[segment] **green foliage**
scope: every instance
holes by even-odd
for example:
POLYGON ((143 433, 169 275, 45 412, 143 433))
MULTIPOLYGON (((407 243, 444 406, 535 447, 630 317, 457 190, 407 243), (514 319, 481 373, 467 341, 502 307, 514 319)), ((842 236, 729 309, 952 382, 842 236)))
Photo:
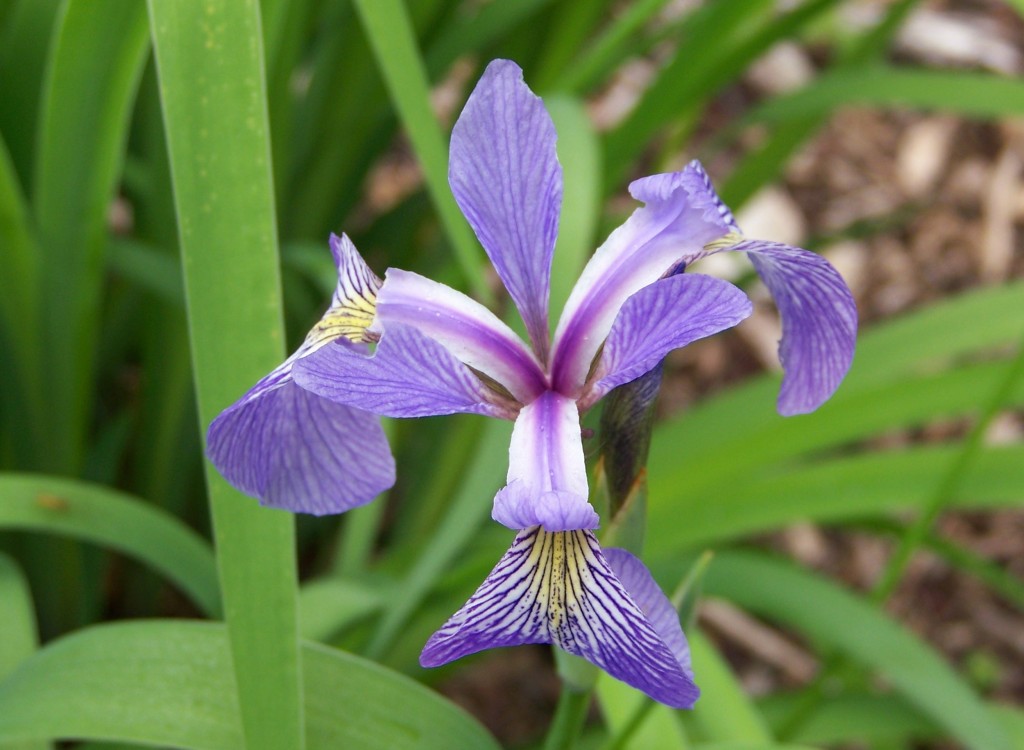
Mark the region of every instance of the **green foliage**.
MULTIPOLYGON (((199 750, 226 750, 253 746, 243 738, 243 728, 230 661, 227 632, 219 624, 178 621, 152 621, 91 627, 57 642, 28 661, 0 687, 0 742, 70 737, 98 738, 199 750)), ((306 746, 314 750, 349 746, 385 750, 408 748, 495 748, 493 740, 461 710, 415 682, 352 655, 311 643, 302 646, 306 746)))
MULTIPOLYGON (((207 464, 203 494, 202 437, 210 420, 278 362, 317 317, 334 283, 326 234, 347 230, 378 273, 392 265, 425 272, 502 309, 482 253, 447 186, 447 134, 470 84, 491 57, 513 56, 544 99, 557 125, 566 188, 553 276, 552 320, 613 213, 604 199, 621 196, 626 179, 687 158, 705 113, 771 45, 828 26, 842 0, 794 3, 709 1, 678 17, 667 2, 402 0, 4 0, 0 5, 0 637, 0 746, 42 750, 58 739, 90 740, 92 749, 136 745, 193 748, 496 747, 480 724, 422 685, 461 667, 426 673, 414 664, 425 637, 465 600, 510 542, 510 534, 487 521, 491 498, 506 474, 510 425, 471 417, 387 424, 401 471, 396 490, 340 520, 296 520, 237 494, 207 464), (657 63, 635 106, 606 133, 593 127, 586 107, 638 56, 657 63), (224 621, 102 623, 108 617, 139 619, 185 615, 224 621), (379 177, 382 164, 401 176, 393 184, 379 177), (386 182, 391 195, 367 197, 386 182)), ((655 427, 648 464, 645 557, 662 583, 678 582, 708 547, 717 552, 698 576, 706 593, 792 630, 822 662, 822 676, 811 684, 753 701, 710 639, 692 629, 693 656, 704 698, 684 717, 603 676, 596 689, 602 720, 585 731, 589 748, 762 748, 857 743, 896 748, 931 739, 995 750, 1022 744, 1024 717, 1019 710, 991 705, 931 648, 885 614, 880 601, 748 548, 744 538, 806 520, 898 538, 903 547, 885 586, 900 581, 904 558, 925 547, 1021 608, 1024 589, 1006 570, 940 537, 930 523, 943 508, 1020 507, 1021 444, 993 445, 982 439, 989 416, 1024 407, 1024 379, 1019 370, 1024 288, 1020 281, 960 295, 865 331, 852 370, 835 398, 815 414, 784 420, 772 410, 779 379, 770 374, 726 391, 655 427), (884 438, 952 419, 965 425, 966 439, 883 450, 884 438)), ((913 68, 886 59, 892 37, 916 3, 900 0, 871 27, 843 41, 815 81, 793 92, 756 102, 708 142, 707 150, 742 154, 721 183, 733 207, 779 177, 792 154, 842 106, 936 110, 984 120, 1024 113, 1022 83, 987 72, 913 68)), ((574 698, 561 725, 575 727, 587 706, 574 698)))

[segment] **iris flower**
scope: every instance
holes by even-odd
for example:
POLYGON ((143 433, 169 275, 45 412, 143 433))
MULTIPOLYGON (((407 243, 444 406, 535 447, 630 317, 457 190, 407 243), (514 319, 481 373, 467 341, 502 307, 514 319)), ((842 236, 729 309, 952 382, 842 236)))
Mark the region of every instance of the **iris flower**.
POLYGON ((832 395, 852 361, 857 314, 849 290, 835 270, 816 254, 781 244, 745 239, 697 161, 679 172, 650 176, 631 183, 630 194, 644 204, 599 247, 583 271, 551 336, 548 313, 551 265, 561 204, 562 181, 553 122, 513 62, 492 61, 473 92, 452 132, 449 177, 453 193, 525 322, 528 344, 486 307, 458 291, 411 272, 390 268, 381 283, 345 237, 331 239, 340 279, 331 308, 296 353, 217 419, 210 429, 210 457, 229 480, 267 504, 307 512, 340 512, 368 500, 394 480, 392 460, 372 415, 406 418, 463 412, 514 420, 506 485, 494 497, 492 518, 517 532, 513 544, 469 601, 429 639, 420 658, 423 666, 436 666, 489 647, 551 642, 670 706, 690 707, 697 698, 687 644, 674 609, 641 562, 625 550, 601 549, 594 532, 600 519, 590 503, 579 417, 612 389, 652 371, 670 351, 737 324, 752 312, 747 295, 726 281, 684 271, 694 260, 722 251, 745 252, 777 302, 784 328, 779 354, 785 371, 777 406, 783 415, 811 412, 832 395))

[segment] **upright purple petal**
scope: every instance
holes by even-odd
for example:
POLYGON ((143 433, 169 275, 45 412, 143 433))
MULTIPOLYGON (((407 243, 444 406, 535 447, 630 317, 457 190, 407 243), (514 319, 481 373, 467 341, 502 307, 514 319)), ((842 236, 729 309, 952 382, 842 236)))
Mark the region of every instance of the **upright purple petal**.
POLYGON ((777 243, 747 240, 723 249, 746 252, 771 293, 781 314, 783 331, 778 353, 785 373, 777 403, 778 411, 785 416, 813 412, 834 393, 851 365, 854 352, 858 322, 856 306, 849 288, 835 269, 822 257, 812 252, 777 243))
POLYGON ((631 296, 621 308, 609 333, 592 377, 593 384, 583 398, 582 408, 594 403, 613 388, 636 379, 657 365, 668 352, 735 325, 751 313, 751 303, 743 292, 728 282, 697 274, 679 274, 653 283, 631 296))
POLYGON ((490 377, 509 391, 521 403, 528 403, 547 387, 547 380, 537 360, 516 334, 484 306, 454 289, 417 274, 390 268, 377 298, 377 317, 373 331, 384 331, 393 322, 414 328, 440 344, 458 360, 490 377))
POLYGON ((583 385, 595 355, 608 334, 621 307, 630 296, 663 276, 681 260, 700 253, 706 244, 730 232, 732 217, 715 194, 699 164, 693 163, 681 172, 657 175, 635 181, 630 187, 632 195, 646 204, 615 230, 589 261, 568 300, 557 328, 552 359, 552 378, 554 387, 564 393, 577 393, 583 385))
POLYGON ((294 356, 260 381, 240 400, 220 414, 209 427, 207 451, 209 458, 228 481, 241 491, 258 498, 262 505, 318 515, 340 513, 368 502, 395 483, 395 464, 379 421, 371 414, 323 399, 298 387, 291 379, 294 356))
POLYGON ((410 326, 391 322, 372 356, 343 339, 322 348, 296 362, 293 375, 297 384, 318 396, 380 415, 392 417, 418 417, 466 412, 511 418, 514 414, 514 405, 488 387, 463 364, 440 345, 410 326))
POLYGON ((548 305, 552 254, 556 238, 562 194, 562 173, 556 154, 554 125, 542 102, 524 83, 521 69, 512 61, 496 60, 489 65, 468 100, 452 132, 449 171, 449 180, 455 197, 523 317, 533 345, 543 361, 548 355, 548 305))
MULTIPOLYGON (((550 643, 587 660, 658 701, 677 708, 691 708, 699 695, 675 636, 661 621, 664 613, 659 602, 651 610, 672 642, 667 642, 624 587, 605 558, 592 531, 547 532, 537 527, 519 532, 512 546, 470 599, 427 641, 420 658, 421 665, 431 668, 488 648, 534 643, 550 643)), ((640 594, 652 598, 641 580, 640 594)), ((629 565, 630 578, 638 577, 629 565)))
POLYGON ((549 391, 522 408, 516 420, 511 441, 507 485, 495 496, 492 517, 509 528, 518 529, 539 525, 548 531, 597 528, 600 519, 588 501, 588 487, 577 406, 571 398, 549 391))

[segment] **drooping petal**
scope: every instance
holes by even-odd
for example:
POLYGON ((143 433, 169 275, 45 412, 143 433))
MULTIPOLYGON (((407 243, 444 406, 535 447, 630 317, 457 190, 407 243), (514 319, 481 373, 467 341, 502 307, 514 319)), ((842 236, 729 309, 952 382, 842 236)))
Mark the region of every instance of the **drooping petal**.
POLYGON ((443 347, 412 327, 398 323, 389 323, 373 355, 369 355, 359 347, 340 340, 329 346, 325 346, 294 364, 294 378, 298 385, 324 398, 383 416, 396 417, 420 417, 464 412, 506 417, 513 417, 512 404, 485 386, 481 380, 443 347))
POLYGON ((369 501, 395 482, 395 464, 378 418, 363 411, 328 401, 298 387, 292 378, 295 364, 333 341, 365 341, 374 313, 375 296, 381 283, 365 263, 347 237, 332 236, 330 244, 339 275, 331 306, 295 353, 216 418, 208 430, 207 453, 213 463, 233 486, 260 499, 263 505, 316 514, 339 513, 369 501))
POLYGON ((627 550, 616 548, 602 550, 609 565, 629 595, 641 610, 659 636, 675 657, 686 676, 692 680, 693 676, 689 646, 682 629, 678 613, 668 598, 654 580, 649 570, 638 558, 627 550))
POLYGON ((310 332, 305 343, 309 348, 342 337, 355 341, 368 341, 366 333, 373 321, 376 309, 376 295, 381 286, 381 282, 364 261, 347 235, 337 236, 331 233, 329 243, 338 273, 338 280, 333 294, 330 308, 310 332))
POLYGON ((392 322, 411 326, 443 346, 458 360, 490 377, 507 389, 520 403, 528 403, 546 388, 546 379, 535 357, 512 330, 485 307, 458 291, 417 274, 390 268, 377 298, 377 319, 373 330, 384 331, 392 322))
POLYGON ((292 357, 259 382, 240 400, 220 414, 211 425, 208 434, 207 455, 224 477, 236 488, 259 499, 262 505, 318 515, 340 513, 368 502, 395 483, 395 465, 379 420, 371 414, 323 399, 298 387, 292 380, 291 371, 295 361, 292 357))
POLYGON ((468 100, 452 132, 449 171, 449 180, 455 197, 523 317, 533 345, 542 359, 546 358, 548 343, 548 305, 552 255, 557 232, 562 193, 562 171, 556 155, 554 125, 540 98, 533 94, 524 82, 521 69, 509 60, 495 60, 489 65, 468 100))
POLYGON ((635 211, 625 223, 615 230, 589 261, 568 300, 557 328, 552 357, 552 379, 555 388, 564 393, 578 392, 585 380, 594 357, 611 328, 620 308, 630 296, 663 276, 681 260, 700 252, 706 244, 730 231, 733 223, 731 215, 714 193, 703 170, 695 161, 680 172, 656 175, 635 181, 630 187, 631 195, 646 204, 635 211))
MULTIPOLYGON (((425 667, 438 666, 463 656, 489 648, 534 643, 550 643, 587 660, 658 701, 677 708, 691 708, 699 693, 677 652, 678 642, 667 643, 624 587, 605 558, 592 531, 547 532, 537 526, 520 532, 509 550, 470 599, 427 641, 419 661, 425 667)), ((658 604, 651 609, 659 620, 664 616, 658 604)), ((642 584, 641 594, 648 594, 642 584)))
POLYGON ((595 402, 613 388, 633 380, 653 368, 671 351, 735 325, 751 313, 751 303, 743 292, 728 282, 698 274, 679 274, 653 283, 631 296, 621 308, 609 333, 592 377, 593 384, 584 396, 582 408, 595 402))
POLYGON ((495 496, 492 518, 510 528, 519 529, 539 525, 548 531, 597 528, 600 519, 588 501, 588 486, 583 451, 578 409, 573 399, 549 391, 522 408, 516 420, 510 445, 510 459, 506 486, 495 496))
POLYGON ((778 353, 785 373, 777 403, 778 412, 786 416, 813 412, 835 392, 852 363, 858 322, 856 306, 849 288, 835 269, 823 258, 815 253, 782 244, 749 239, 719 250, 745 251, 771 294, 781 314, 783 333, 778 353))

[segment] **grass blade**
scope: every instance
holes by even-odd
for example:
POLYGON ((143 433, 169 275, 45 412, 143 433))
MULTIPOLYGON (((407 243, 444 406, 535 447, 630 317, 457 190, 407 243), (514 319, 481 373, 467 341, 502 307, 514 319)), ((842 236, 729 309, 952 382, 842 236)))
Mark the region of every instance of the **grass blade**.
POLYGON ((176 518, 154 508, 141 500, 102 486, 61 478, 24 474, 0 474, 0 494, 5 500, 0 506, 0 528, 28 530, 65 536, 92 543, 130 555, 163 574, 183 591, 208 615, 216 616, 220 608, 216 570, 212 551, 206 542, 176 518))
POLYGON ((563 198, 551 277, 550 320, 555 324, 579 274, 595 248, 594 239, 600 216, 602 204, 600 192, 601 178, 601 157, 599 141, 581 101, 565 95, 555 95, 545 98, 546 106, 554 122, 558 136, 557 147, 558 158, 563 168, 564 181, 563 198))
POLYGON ((631 37, 640 32, 645 24, 668 3, 668 0, 639 0, 630 6, 599 35, 590 42, 581 56, 571 65, 564 68, 553 88, 578 93, 588 90, 592 86, 608 71, 627 56, 626 44, 631 37))
POLYGON ((51 53, 42 103, 33 201, 44 262, 43 284, 45 345, 43 374, 49 406, 49 444, 42 467, 62 473, 77 473, 81 464, 95 374, 96 341, 99 331, 108 210, 123 158, 129 118, 148 47, 145 8, 136 0, 71 0, 66 4, 51 53))
POLYGON ((819 576, 759 553, 720 552, 708 572, 706 582, 708 592, 727 597, 759 615, 771 618, 795 628, 821 646, 838 649, 859 663, 882 675, 911 703, 968 747, 980 750, 1010 750, 1011 746, 1005 732, 975 693, 924 643, 866 603, 819 576))
POLYGON ((17 564, 9 557, 0 552, 0 601, 4 602, 3 612, 0 616, 0 681, 14 670, 20 662, 27 658, 36 650, 38 643, 32 600, 28 585, 17 564))
POLYGON ((489 499, 498 488, 502 479, 501 471, 496 468, 503 465, 507 454, 511 425, 504 421, 488 421, 481 437, 476 457, 468 470, 457 496, 452 499, 448 512, 433 535, 419 554, 409 574, 394 593, 367 652, 371 658, 378 658, 387 651, 406 623, 436 584, 438 580, 477 532, 490 508, 489 499))
MULTIPOLYGON (((182 251, 200 422, 203 426, 284 358, 284 340, 259 6, 255 0, 183 4, 167 0, 150 0, 149 6, 182 251)), ((293 519, 290 515, 265 509, 236 492, 208 464, 207 473, 224 607, 247 748, 303 748, 304 739, 298 644, 297 590, 293 519)))
MULTIPOLYGON (((226 631, 220 624, 157 620, 92 627, 65 638, 37 653, 0 686, 0 743, 24 739, 75 738, 129 742, 191 750, 239 750, 254 746, 243 739, 226 631)), ((478 723, 443 698, 411 680, 353 656, 315 644, 304 644, 302 651, 308 746, 311 750, 335 750, 348 747, 372 750, 497 750, 497 746, 478 723)))
POLYGON ((41 341, 39 292, 40 288, 39 250, 29 210, 6 146, 0 138, 0 238, 4 246, 4 273, 0 275, 0 370, 6 386, 0 395, 8 418, 3 422, 10 434, 3 437, 18 465, 29 465, 45 445, 43 425, 43 399, 40 387, 41 341))
MULTIPOLYGON (((776 131, 766 144, 746 155, 736 167, 722 186, 721 194, 724 200, 735 209, 745 203, 755 191, 777 177, 786 161, 798 147, 816 132, 825 121, 825 115, 793 121, 776 131)), ((833 70, 847 70, 863 67, 881 59, 893 35, 919 0, 899 0, 886 9, 882 20, 856 40, 851 46, 840 52, 841 57, 833 70)))
POLYGON ((907 70, 883 66, 839 71, 823 76, 814 83, 787 96, 770 99, 751 114, 746 122, 777 123, 825 114, 841 106, 863 105, 948 111, 967 116, 989 118, 1014 115, 1024 112, 1024 82, 995 75, 960 71, 907 70))
POLYGON ((755 746, 770 746, 774 741, 766 722, 758 709, 745 694, 742 687, 732 673, 727 663, 701 631, 694 629, 689 636, 695 673, 699 677, 702 695, 692 713, 692 724, 700 730, 700 735, 708 741, 746 743, 755 746))
MULTIPOLYGON (((0 552, 0 601, 4 602, 4 608, 0 615, 0 682, 37 649, 38 641, 32 600, 27 582, 15 562, 0 552)), ((28 741, 2 744, 3 750, 51 750, 52 746, 46 741, 28 741)))
POLYGON ((466 280, 477 297, 486 303, 493 298, 483 277, 481 254, 468 224, 462 215, 447 184, 447 153, 444 136, 430 105, 427 76, 406 9, 401 0, 355 0, 355 4, 379 66, 404 126, 422 167, 428 191, 435 206, 466 280))
POLYGON ((40 99, 54 24, 63 0, 19 0, 10 12, 6 28, 0 40, 0 99, 4 104, 0 109, 0 131, 10 150, 14 166, 28 193, 32 193, 33 161, 36 154, 37 123, 40 99))
MULTIPOLYGON (((651 485, 650 523, 646 546, 651 555, 666 555, 677 549, 697 547, 775 528, 800 520, 836 522, 923 508, 942 473, 958 452, 954 446, 888 453, 860 455, 774 473, 754 480, 724 483, 695 496, 689 488, 678 489, 659 482, 651 485), (681 516, 689 520, 683 527, 673 521, 681 516)), ((1021 505, 1019 467, 1024 464, 1024 449, 1018 446, 985 449, 962 479, 958 495, 951 501, 951 507, 1016 507, 1021 505)))

